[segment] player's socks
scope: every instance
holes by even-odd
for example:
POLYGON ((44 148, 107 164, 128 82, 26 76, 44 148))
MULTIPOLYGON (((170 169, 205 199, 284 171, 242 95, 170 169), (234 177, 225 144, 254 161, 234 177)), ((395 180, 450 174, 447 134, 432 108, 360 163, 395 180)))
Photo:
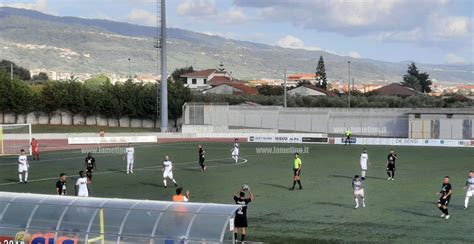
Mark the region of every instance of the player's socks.
POLYGON ((392 170, 391 172, 392 176, 391 177, 393 181, 395 175, 395 171, 392 170))
POLYGON ((166 188, 167 186, 167 181, 165 180, 163 180, 164 187, 166 188))
POLYGON ((237 240, 238 236, 238 234, 236 233, 234 233, 234 239, 237 240))
POLYGON ((392 176, 390 171, 387 171, 387 175, 388 175, 390 179, 392 176))
POLYGON ((29 181, 28 180, 28 172, 25 172, 24 179, 25 182, 29 181))
POLYGON ((445 215, 446 213, 446 216, 449 216, 449 213, 447 208, 445 209, 444 210, 445 215))
POLYGON ((175 179, 172 179, 173 182, 176 187, 177 185, 177 181, 176 183, 175 179))
POLYGON ((464 207, 467 208, 468 208, 469 198, 470 197, 465 197, 465 202, 464 207))
POLYGON ((23 182, 22 178, 22 174, 20 172, 19 177, 19 182, 22 183, 23 182))
POLYGON ((246 236, 247 235, 243 234, 241 236, 241 242, 244 242, 246 236))
POLYGON ((298 186, 299 184, 299 189, 302 189, 301 181, 299 180, 297 180, 298 186))

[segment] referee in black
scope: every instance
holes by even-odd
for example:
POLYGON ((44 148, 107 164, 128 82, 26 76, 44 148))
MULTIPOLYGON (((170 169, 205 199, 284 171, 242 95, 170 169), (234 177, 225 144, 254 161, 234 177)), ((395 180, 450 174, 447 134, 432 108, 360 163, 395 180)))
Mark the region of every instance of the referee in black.
POLYGON ((205 171, 207 167, 206 167, 204 163, 205 159, 205 152, 202 146, 203 145, 198 145, 199 164, 203 172, 205 171))

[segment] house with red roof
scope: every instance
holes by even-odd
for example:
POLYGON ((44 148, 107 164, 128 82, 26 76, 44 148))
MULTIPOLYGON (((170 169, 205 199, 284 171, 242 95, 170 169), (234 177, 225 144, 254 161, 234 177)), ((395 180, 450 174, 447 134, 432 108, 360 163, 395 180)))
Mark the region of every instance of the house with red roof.
POLYGON ((375 93, 381 96, 399 96, 401 97, 414 96, 419 94, 420 93, 411 88, 402 85, 398 83, 391 83, 391 84, 381 87, 372 91, 375 93))
POLYGON ((325 89, 311 85, 302 85, 287 91, 287 94, 291 96, 297 96, 295 95, 306 96, 328 96, 332 97, 337 95, 333 93, 333 92, 325 90, 325 89))
POLYGON ((184 85, 191 89, 198 90, 203 90, 226 83, 245 83, 241 81, 233 78, 232 79, 231 73, 227 72, 224 67, 222 61, 217 69, 208 69, 192 72, 180 76, 186 78, 184 85))
POLYGON ((222 83, 204 91, 203 93, 210 94, 215 94, 234 95, 254 95, 258 94, 258 90, 256 88, 248 86, 242 83, 238 83, 229 82, 225 83, 222 83))

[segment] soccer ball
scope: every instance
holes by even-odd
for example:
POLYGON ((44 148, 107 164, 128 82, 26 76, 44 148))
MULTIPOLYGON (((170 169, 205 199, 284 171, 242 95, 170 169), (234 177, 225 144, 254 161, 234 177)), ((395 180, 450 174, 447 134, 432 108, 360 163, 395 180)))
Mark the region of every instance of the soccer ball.
POLYGON ((243 192, 244 191, 248 191, 249 190, 249 186, 246 184, 245 183, 242 187, 243 192))

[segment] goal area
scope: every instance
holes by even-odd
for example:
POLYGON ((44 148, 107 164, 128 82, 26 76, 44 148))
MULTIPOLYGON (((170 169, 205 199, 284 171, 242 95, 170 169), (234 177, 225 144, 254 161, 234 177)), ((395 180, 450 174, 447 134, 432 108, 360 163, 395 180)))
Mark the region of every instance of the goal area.
POLYGON ((18 155, 21 149, 24 149, 26 154, 32 155, 31 145, 30 145, 32 137, 31 128, 31 124, 0 124, 0 156, 11 155, 18 155))

